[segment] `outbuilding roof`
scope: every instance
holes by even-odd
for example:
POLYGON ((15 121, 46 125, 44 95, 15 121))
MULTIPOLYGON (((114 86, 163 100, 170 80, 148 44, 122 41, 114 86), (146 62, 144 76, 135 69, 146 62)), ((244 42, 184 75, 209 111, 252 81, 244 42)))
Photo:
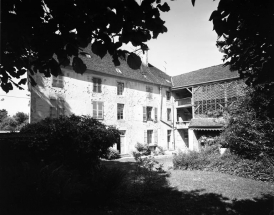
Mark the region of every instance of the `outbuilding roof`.
POLYGON ((195 118, 190 120, 189 128, 191 128, 199 130, 208 129, 221 130, 223 128, 223 124, 218 120, 214 118, 195 118))
POLYGON ((224 67, 222 63, 221 65, 212 66, 212 67, 205 68, 190 72, 175 76, 172 77, 173 85, 174 88, 179 87, 184 87, 202 84, 204 83, 218 81, 229 79, 239 78, 239 75, 237 71, 233 72, 229 69, 229 65, 224 67))
POLYGON ((118 77, 130 78, 131 79, 157 84, 171 87, 172 86, 171 77, 162 71, 150 64, 146 65, 142 64, 140 69, 134 70, 130 68, 125 60, 119 58, 120 62, 120 66, 115 67, 114 63, 112 61, 112 57, 107 53, 102 59, 98 56, 91 52, 90 48, 85 50, 89 55, 88 57, 82 56, 80 56, 80 57, 86 65, 89 70, 95 71, 107 74, 114 75, 118 77))

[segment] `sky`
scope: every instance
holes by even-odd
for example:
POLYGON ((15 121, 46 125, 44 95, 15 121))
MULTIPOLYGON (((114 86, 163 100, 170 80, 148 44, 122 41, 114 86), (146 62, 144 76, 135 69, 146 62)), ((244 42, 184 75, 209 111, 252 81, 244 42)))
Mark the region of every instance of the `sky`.
MULTIPOLYGON (((207 0, 196 0, 195 7, 193 7, 190 0, 180 0, 172 1, 168 0, 167 2, 171 9, 169 12, 161 13, 161 18, 166 22, 165 24, 168 29, 168 32, 164 34, 160 34, 157 39, 153 39, 147 43, 150 49, 148 52, 148 59, 151 64, 165 72, 169 75, 173 76, 192 71, 220 64, 222 63, 222 55, 216 46, 217 35, 213 29, 213 23, 208 21, 211 14, 217 7, 219 1, 207 0)), ((24 86, 25 90, 21 90, 15 89, 7 94, 0 89, 0 109, 7 109, 10 116, 19 111, 29 113, 29 93, 27 90, 27 86, 24 86)))
POLYGON ((173 76, 192 71, 220 64, 222 63, 222 55, 216 46, 217 35, 215 31, 213 31, 213 24, 208 20, 212 12, 217 9, 218 3, 220 1, 206 0, 196 0, 195 6, 193 7, 190 0, 178 0, 174 1, 166 1, 170 7, 170 11, 165 13, 161 13, 161 18, 166 22, 165 24, 168 29, 168 32, 164 34, 160 34, 156 40, 152 40, 147 43, 150 49, 148 53, 148 59, 151 64, 164 71, 169 75, 173 76))

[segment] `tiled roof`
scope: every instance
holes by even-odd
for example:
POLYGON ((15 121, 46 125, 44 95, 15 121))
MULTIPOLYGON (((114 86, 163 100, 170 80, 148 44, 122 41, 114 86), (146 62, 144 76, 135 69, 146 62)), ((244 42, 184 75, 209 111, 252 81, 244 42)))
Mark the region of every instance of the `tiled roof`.
POLYGON ((191 119, 190 123, 189 128, 204 128, 208 127, 213 128, 221 128, 223 127, 222 123, 220 123, 217 119, 211 118, 197 118, 195 119, 191 119))
POLYGON ((84 51, 89 53, 90 57, 88 57, 80 56, 80 57, 84 62, 89 70, 100 72, 107 74, 114 75, 118 77, 123 77, 141 81, 157 84, 159 84, 172 87, 171 86, 171 77, 157 68, 150 64, 148 66, 142 65, 140 69, 136 70, 131 69, 127 64, 128 63, 124 60, 120 59, 120 66, 116 67, 115 66, 113 62, 112 61, 112 57, 108 54, 105 55, 102 59, 98 56, 91 52, 90 48, 89 48, 84 51), (121 72, 117 72, 116 68, 118 67, 121 72))
POLYGON ((172 79, 174 87, 178 87, 191 86, 204 83, 222 80, 229 79, 238 78, 239 76, 238 72, 231 72, 228 66, 224 67, 221 63, 221 65, 218 65, 198 70, 187 73, 182 74, 177 76, 173 76, 172 79))

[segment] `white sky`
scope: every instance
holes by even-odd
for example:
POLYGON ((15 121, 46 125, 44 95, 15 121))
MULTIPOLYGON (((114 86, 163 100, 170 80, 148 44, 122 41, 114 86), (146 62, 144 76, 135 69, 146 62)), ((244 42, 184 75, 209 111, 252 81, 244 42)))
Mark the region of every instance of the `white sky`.
MULTIPOLYGON (((196 0, 195 8, 193 7, 190 0, 178 0, 174 1, 167 1, 171 9, 169 12, 161 13, 161 18, 165 21, 168 32, 164 34, 160 34, 156 40, 152 40, 147 43, 150 49, 148 53, 148 59, 151 64, 172 76, 223 63, 222 62, 222 55, 216 46, 216 42, 217 36, 213 28, 212 22, 208 21, 212 11, 216 9, 219 1, 207 0, 196 0)), ((19 111, 29 113, 29 102, 28 91, 15 89, 7 94, 0 89, 0 109, 7 109, 9 114, 12 115, 19 111)), ((23 87, 27 90, 27 85, 23 87)))

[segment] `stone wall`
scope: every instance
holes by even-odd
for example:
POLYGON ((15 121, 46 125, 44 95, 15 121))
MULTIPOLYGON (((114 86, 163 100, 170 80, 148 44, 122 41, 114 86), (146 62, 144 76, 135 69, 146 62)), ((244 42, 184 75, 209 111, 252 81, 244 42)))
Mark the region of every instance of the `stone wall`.
MULTIPOLYGON (((93 115, 92 101, 100 101, 104 103, 104 117, 102 122, 108 125, 115 125, 120 130, 125 130, 125 145, 121 153, 132 153, 137 142, 144 143, 144 130, 150 130, 157 131, 158 144, 167 150, 167 130, 172 129, 168 124, 172 125, 172 122, 167 122, 167 108, 171 108, 173 117, 173 98, 169 101, 166 100, 166 92, 169 87, 160 87, 159 85, 142 82, 114 76, 107 75, 100 73, 88 71, 81 75, 74 72, 68 69, 63 69, 64 77, 63 75, 64 84, 63 88, 52 87, 52 78, 47 78, 43 77, 38 73, 35 78, 38 84, 36 87, 32 87, 31 92, 31 122, 36 122, 46 117, 50 116, 51 99, 62 99, 64 103, 66 115, 74 114, 79 115, 93 115), (143 122, 143 106, 149 106, 157 109, 158 113, 158 122, 152 121, 143 122), (93 85, 92 78, 102 78, 102 93, 93 93, 93 85), (117 104, 124 104, 124 120, 117 120, 117 104), (124 82, 124 91, 123 95, 117 95, 117 82, 124 82), (146 86, 153 87, 152 98, 147 98, 146 86)), ((156 138, 153 134, 153 139, 156 138)))

